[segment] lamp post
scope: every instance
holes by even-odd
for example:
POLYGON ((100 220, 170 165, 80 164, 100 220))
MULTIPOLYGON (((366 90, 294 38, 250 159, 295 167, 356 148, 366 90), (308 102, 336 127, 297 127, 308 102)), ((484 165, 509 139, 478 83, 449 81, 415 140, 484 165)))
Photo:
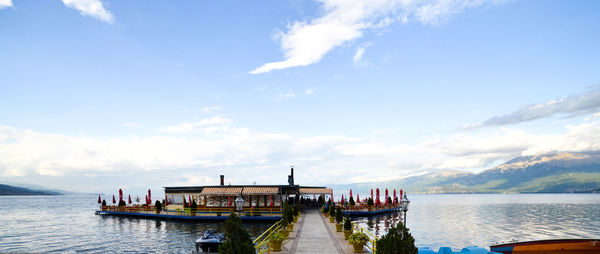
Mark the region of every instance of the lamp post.
POLYGON ((401 202, 401 208, 404 214, 404 218, 403 222, 405 227, 406 227, 406 214, 408 210, 408 207, 410 202, 406 196, 406 194, 405 193, 404 197, 401 202))
POLYGON ((243 206, 244 200, 241 196, 238 196, 235 200, 236 208, 238 212, 240 217, 241 217, 241 214, 243 210, 243 206))

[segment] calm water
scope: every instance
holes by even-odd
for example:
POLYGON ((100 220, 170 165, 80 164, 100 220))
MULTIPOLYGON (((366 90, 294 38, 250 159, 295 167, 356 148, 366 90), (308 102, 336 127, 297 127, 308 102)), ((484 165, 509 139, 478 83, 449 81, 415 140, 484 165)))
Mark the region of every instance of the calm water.
MULTIPOLYGON (((487 247, 495 241, 522 240, 581 237, 592 238, 600 238, 600 194, 552 194, 480 195, 410 195, 411 201, 407 224, 416 240, 417 245, 430 247, 449 246, 456 248, 472 245, 487 247)), ((56 196, 12 197, 0 196, 0 252, 125 252, 142 253, 167 252, 190 253, 194 246, 193 241, 207 229, 219 229, 219 223, 193 223, 125 218, 95 215, 97 196, 56 196)), ((383 235, 387 226, 399 221, 399 216, 390 215, 372 219, 370 230, 383 235)), ((258 235, 270 225, 264 224, 246 224, 252 235, 258 235)), ((364 226, 368 227, 368 220, 362 220, 364 226)))
MULTIPOLYGON (((495 242, 505 242, 514 239, 522 241, 531 240, 566 238, 600 238, 600 194, 455 194, 441 194, 439 195, 409 195, 411 201, 407 218, 407 224, 418 246, 427 246, 436 249, 442 246, 450 246, 457 251, 466 246, 475 245, 488 248, 495 242)), ((362 225, 378 235, 385 234, 387 226, 400 221, 400 214, 372 218, 370 223, 367 219, 360 219, 362 225)))
MULTIPOLYGON (((95 215, 97 196, 0 196, 0 252, 76 252, 109 253, 120 252, 143 253, 190 253, 194 248, 194 241, 207 229, 220 229, 220 223, 194 223, 140 219, 95 215)), ((257 236, 271 225, 263 223, 245 224, 251 235, 257 236)))

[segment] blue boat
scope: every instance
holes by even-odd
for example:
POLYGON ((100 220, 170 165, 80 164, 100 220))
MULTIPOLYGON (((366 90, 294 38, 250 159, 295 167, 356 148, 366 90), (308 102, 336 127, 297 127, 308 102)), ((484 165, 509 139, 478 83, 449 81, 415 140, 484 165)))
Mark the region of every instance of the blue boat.
POLYGON ((501 254, 503 253, 488 251, 487 249, 479 247, 473 246, 469 246, 465 248, 464 248, 459 252, 453 252, 451 248, 449 247, 440 247, 437 253, 433 250, 427 247, 418 248, 418 253, 421 254, 501 254))

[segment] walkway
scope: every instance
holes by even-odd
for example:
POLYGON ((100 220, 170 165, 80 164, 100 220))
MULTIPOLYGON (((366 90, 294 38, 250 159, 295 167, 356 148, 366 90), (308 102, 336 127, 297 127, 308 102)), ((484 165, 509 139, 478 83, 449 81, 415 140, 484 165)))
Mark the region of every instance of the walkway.
POLYGON ((298 226, 296 234, 289 248, 289 253, 337 253, 341 254, 346 253, 351 253, 352 249, 343 238, 343 234, 336 235, 335 227, 330 225, 318 210, 311 209, 304 211, 302 221, 298 226))

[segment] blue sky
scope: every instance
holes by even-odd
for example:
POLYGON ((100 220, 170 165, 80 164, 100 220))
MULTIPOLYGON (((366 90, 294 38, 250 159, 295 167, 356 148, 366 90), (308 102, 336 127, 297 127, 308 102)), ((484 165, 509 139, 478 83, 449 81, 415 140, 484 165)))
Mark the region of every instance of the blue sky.
POLYGON ((600 113, 600 61, 600 3, 560 1, 342 1, 336 0, 243 2, 66 0, 42 1, 0 0, 0 177, 5 181, 33 183, 67 190, 109 192, 121 186, 137 193, 149 187, 158 192, 162 186, 216 184, 221 173, 233 184, 285 182, 289 166, 295 164, 299 184, 320 184, 377 181, 443 170, 483 171, 516 156, 553 152, 600 150, 600 113))

